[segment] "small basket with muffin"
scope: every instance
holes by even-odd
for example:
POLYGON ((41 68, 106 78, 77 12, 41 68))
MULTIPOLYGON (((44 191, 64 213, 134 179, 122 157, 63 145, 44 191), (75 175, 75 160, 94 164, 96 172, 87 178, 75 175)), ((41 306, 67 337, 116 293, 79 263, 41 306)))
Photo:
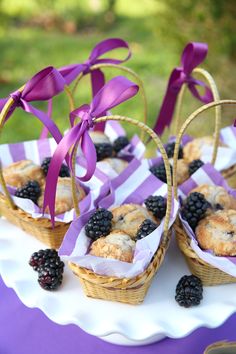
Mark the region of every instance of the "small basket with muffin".
POLYGON ((175 196, 179 195, 182 202, 178 218, 174 225, 178 245, 184 256, 191 271, 195 276, 199 277, 204 285, 215 285, 236 282, 236 199, 236 191, 230 188, 222 175, 209 163, 203 165, 185 182, 177 188, 177 184, 176 171, 178 163, 178 156, 179 144, 186 129, 191 122, 201 113, 210 108, 226 104, 236 104, 235 100, 224 100, 210 103, 200 108, 190 115, 180 130, 180 134, 177 136, 174 154, 173 173, 173 185, 175 196))
POLYGON ((142 123, 126 117, 118 116, 108 116, 95 119, 94 123, 108 120, 118 120, 132 124, 144 130, 155 142, 163 154, 163 160, 166 168, 167 184, 158 179, 138 160, 133 160, 124 172, 110 182, 110 194, 98 202, 98 208, 80 216, 72 223, 58 253, 67 261, 74 274, 79 277, 85 294, 90 297, 133 304, 139 304, 143 301, 148 289, 155 274, 158 270, 164 258, 171 236, 172 231, 171 226, 174 221, 178 208, 178 203, 172 199, 170 167, 163 145, 153 131, 142 123))
MULTIPOLYGON (((49 67, 38 73, 19 90, 10 95, 10 99, 4 99, 0 119, 0 128, 4 127, 6 122, 17 107, 23 108, 27 112, 32 114, 44 124, 54 139, 44 139, 13 144, 5 144, 0 146, 1 161, 0 170, 0 213, 10 221, 52 248, 59 248, 66 231, 75 216, 75 208, 77 213, 87 211, 95 205, 98 194, 105 195, 107 192, 101 184, 90 190, 86 184, 96 171, 96 167, 88 172, 86 176, 73 178, 69 167, 70 159, 70 151, 62 158, 58 172, 55 187, 54 214, 51 218, 49 206, 45 206, 44 201, 47 195, 50 200, 51 188, 46 191, 46 183, 52 162, 52 156, 59 145, 63 137, 55 123, 43 112, 37 109, 29 103, 30 101, 49 100, 56 94, 64 89, 65 84, 64 80, 56 69, 49 67), (55 88, 53 95, 51 87, 55 88), (101 187, 103 192, 98 192, 101 187)), ((115 83, 119 81, 120 93, 126 95, 121 99, 114 96, 113 107, 131 97, 138 91, 138 86, 127 80, 124 84, 117 79, 115 83)), ((79 164, 76 170, 81 173, 81 168, 79 164)), ((95 145, 91 142, 93 150, 95 145)))

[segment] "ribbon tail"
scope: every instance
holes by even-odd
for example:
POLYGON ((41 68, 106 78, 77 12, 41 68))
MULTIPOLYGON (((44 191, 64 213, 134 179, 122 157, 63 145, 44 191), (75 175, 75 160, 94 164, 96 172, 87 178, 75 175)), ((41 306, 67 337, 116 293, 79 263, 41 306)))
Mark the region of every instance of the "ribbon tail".
POLYGON ((57 143, 58 143, 61 141, 62 137, 62 135, 59 129, 52 119, 48 117, 48 115, 42 111, 39 110, 32 106, 26 102, 22 100, 22 108, 27 112, 32 114, 42 122, 43 124, 48 130, 57 143))
MULTIPOLYGON (((98 70, 91 71, 91 79, 92 91, 93 97, 95 96, 104 85, 105 83, 105 76, 101 70, 100 69, 96 69, 98 70)), ((105 128, 105 122, 100 122, 95 125, 94 130, 104 132, 105 128)), ((103 115, 102 113, 101 116, 104 115, 106 115, 106 110, 103 115)))
MULTIPOLYGON (((41 132, 40 137, 39 139, 41 140, 42 139, 46 139, 48 136, 48 131, 47 127, 44 126, 41 132)), ((52 113, 52 100, 51 98, 48 102, 48 110, 47 114, 49 118, 50 117, 51 119, 52 113)))
POLYGON ((170 90, 168 90, 165 96, 158 116, 154 127, 153 128, 153 129, 157 135, 158 134, 160 137, 163 133, 165 128, 170 126, 173 116, 175 108, 175 106, 179 90, 174 92, 170 90))
POLYGON ((196 87, 196 84, 192 83, 189 83, 188 86, 190 91, 194 97, 205 104, 212 102, 214 99, 212 92, 208 86, 204 83, 198 80, 197 85, 201 86, 205 88, 205 91, 203 95, 201 95, 198 91, 196 87))

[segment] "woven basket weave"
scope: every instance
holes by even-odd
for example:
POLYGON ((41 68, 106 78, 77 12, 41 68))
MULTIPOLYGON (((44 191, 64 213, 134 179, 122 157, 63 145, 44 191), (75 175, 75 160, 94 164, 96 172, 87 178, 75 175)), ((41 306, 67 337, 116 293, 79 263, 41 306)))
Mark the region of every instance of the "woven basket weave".
POLYGON ((236 352, 236 344, 235 340, 234 342, 220 341, 222 342, 217 342, 212 344, 206 348, 203 354, 235 354, 236 352))
POLYGON ((74 263, 68 263, 74 274, 78 276, 85 294, 90 297, 95 298, 126 303, 135 305, 142 303, 154 276, 161 264, 163 260, 171 238, 171 230, 168 231, 169 219, 170 219, 172 191, 171 186, 171 176, 169 162, 165 150, 158 137, 153 131, 144 124, 127 117, 115 116, 108 116, 96 119, 96 122, 99 122, 108 120, 116 120, 128 122, 138 127, 148 134, 154 140, 162 154, 166 169, 168 191, 167 204, 167 208, 165 220, 164 231, 159 247, 152 261, 143 273, 133 278, 119 278, 99 275, 90 270, 79 266, 74 263))
MULTIPOLYGON (((4 217, 12 223, 20 228, 29 234, 32 235, 45 244, 51 248, 58 249, 62 242, 65 234, 69 227, 69 223, 56 222, 53 229, 50 220, 43 218, 36 219, 31 217, 31 216, 15 205, 7 188, 3 177, 2 168, 0 162, 0 183, 5 194, 0 193, 0 215, 4 217)), ((8 112, 14 102, 12 98, 10 98, 2 110, 0 114, 0 133, 2 130, 4 125, 3 123, 8 112)), ((72 110, 74 109, 73 100, 70 90, 66 86, 65 91, 69 99, 70 109, 72 110)), ((23 92, 24 86, 18 90, 23 92)))
MULTIPOLYGON (((174 228, 176 235, 178 245, 185 258, 191 272, 202 280, 203 284, 208 286, 212 285, 216 285, 236 282, 236 278, 212 266, 200 258, 199 257, 190 246, 190 239, 183 227, 179 219, 174 222, 174 228)), ((174 155, 173 168, 173 186, 175 198, 177 198, 178 193, 177 188, 177 183, 176 174, 178 159, 178 151, 181 140, 184 133, 187 128, 192 121, 200 114, 210 108, 225 104, 236 104, 236 100, 221 100, 223 101, 213 102, 203 106, 190 115, 181 128, 176 140, 174 155)))

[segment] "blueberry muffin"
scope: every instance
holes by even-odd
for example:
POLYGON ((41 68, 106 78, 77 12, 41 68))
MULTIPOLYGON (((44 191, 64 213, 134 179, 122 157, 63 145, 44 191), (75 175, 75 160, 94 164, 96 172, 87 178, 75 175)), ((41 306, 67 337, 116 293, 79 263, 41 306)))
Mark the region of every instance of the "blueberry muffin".
POLYGON ((215 186, 204 184, 203 184, 191 191, 191 193, 196 192, 203 194, 207 201, 210 203, 214 210, 217 209, 235 209, 236 211, 236 199, 234 198, 230 195, 228 193, 223 187, 219 186, 215 186))
MULTIPOLYGON (((67 177, 65 178, 59 177, 58 180, 56 192, 55 211, 55 215, 61 214, 70 210, 74 207, 73 202, 71 186, 71 178, 67 177)), ((82 187, 78 184, 77 185, 77 196, 79 201, 80 201, 86 196, 85 192, 82 187)), ((43 206, 45 186, 45 184, 42 188, 42 194, 39 199, 38 201, 38 205, 41 209, 43 206)), ((48 212, 48 209, 46 209, 46 212, 48 212)))
MULTIPOLYGON (((213 146, 214 142, 214 138, 210 136, 206 136, 206 137, 197 138, 189 142, 185 145, 183 149, 184 159, 189 163, 194 160, 201 159, 202 151, 203 146, 205 145, 209 146, 213 146)), ((219 142, 219 146, 225 146, 220 142, 219 142)))
POLYGON ((19 188, 23 187, 29 181, 36 181, 41 185, 43 184, 45 179, 44 174, 40 166, 37 166, 33 161, 29 160, 23 160, 16 162, 4 168, 3 169, 3 176, 5 180, 7 185, 14 187, 19 188))
POLYGON ((128 162, 123 160, 119 158, 105 158, 105 159, 101 161, 108 163, 113 170, 118 174, 119 174, 128 166, 128 162))
POLYGON ((125 205, 118 206, 112 209, 111 211, 113 215, 112 224, 112 229, 115 230, 120 230, 124 232, 129 235, 134 240, 136 236, 140 226, 144 221, 144 220, 149 219, 153 221, 153 222, 157 222, 157 221, 154 217, 145 207, 135 204, 123 204, 125 205))
POLYGON ((99 257, 116 259, 122 261, 132 263, 135 246, 135 243, 128 234, 122 231, 115 230, 105 237, 102 237, 93 242, 89 254, 99 257))
POLYGON ((220 256, 236 256, 236 210, 220 210, 206 217, 200 221, 195 231, 198 242, 201 248, 205 250, 211 250, 215 255, 220 256))

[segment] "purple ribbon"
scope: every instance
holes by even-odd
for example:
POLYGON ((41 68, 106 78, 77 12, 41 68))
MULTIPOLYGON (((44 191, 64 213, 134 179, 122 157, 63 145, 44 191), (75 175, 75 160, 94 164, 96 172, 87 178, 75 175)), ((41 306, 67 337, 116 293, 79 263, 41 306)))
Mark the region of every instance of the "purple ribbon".
MULTIPOLYGON (((45 101, 49 100, 56 95, 60 93, 64 89, 65 81, 61 75, 54 67, 48 67, 39 72, 28 81, 25 86, 22 92, 18 91, 18 90, 8 95, 13 98, 14 102, 7 115, 5 119, 4 124, 6 123, 17 107, 19 107, 27 112, 32 114, 39 119, 48 130, 57 142, 57 143, 61 140, 62 136, 56 124, 52 121, 48 115, 29 104, 29 102, 34 101, 45 101)), ((0 111, 1 111, 9 98, 0 99, 0 111)))
POLYGON ((55 210, 55 205, 56 189, 59 172, 62 164, 64 160, 68 155, 71 148, 73 149, 68 160, 70 168, 72 172, 72 157, 79 142, 86 161, 87 168, 86 173, 82 176, 78 177, 79 180, 84 181, 88 181, 93 176, 96 166, 96 152, 95 147, 89 135, 88 131, 93 125, 94 120, 102 114, 137 94, 139 89, 137 85, 122 76, 117 76, 105 84, 94 97, 90 105, 84 105, 73 111, 70 115, 71 128, 59 143, 55 151, 50 164, 46 180, 43 211, 44 213, 48 205, 52 223, 54 226, 55 210), (79 123, 75 124, 76 117, 81 119, 79 123))
POLYGON ((185 83, 194 97, 204 103, 210 103, 213 99, 212 93, 208 86, 203 82, 192 77, 191 74, 194 68, 196 68, 199 64, 203 62, 207 55, 208 49, 207 44, 203 43, 193 42, 189 42, 182 53, 181 62, 182 66, 174 69, 171 74, 163 102, 153 130, 159 135, 163 135, 162 134, 166 126, 170 126, 174 111, 177 98, 183 84, 185 83), (205 90, 204 94, 201 96, 196 87, 197 86, 202 86, 205 90))

